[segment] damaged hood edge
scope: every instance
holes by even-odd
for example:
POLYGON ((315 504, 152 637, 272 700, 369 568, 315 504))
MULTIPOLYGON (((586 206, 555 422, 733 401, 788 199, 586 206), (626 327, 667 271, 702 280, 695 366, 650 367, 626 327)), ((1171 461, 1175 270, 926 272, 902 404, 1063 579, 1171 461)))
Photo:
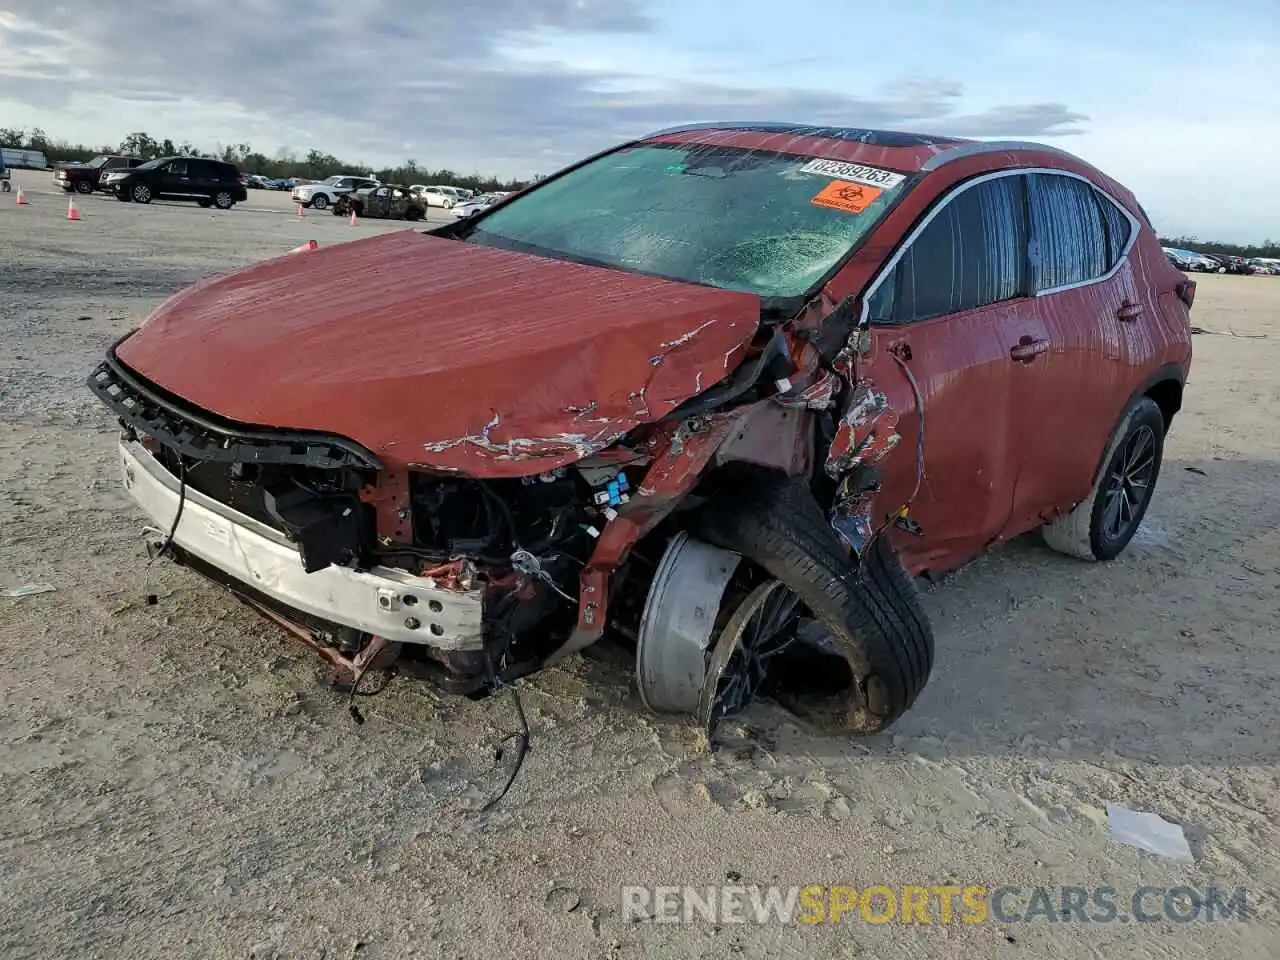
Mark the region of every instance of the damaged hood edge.
POLYGON ((406 230, 316 250, 304 258, 283 257, 200 282, 169 299, 116 351, 120 360, 144 378, 196 406, 238 424, 339 434, 361 444, 387 463, 483 477, 520 476, 568 465, 606 448, 639 425, 664 419, 679 405, 717 383, 740 363, 758 327, 761 302, 756 296, 474 245, 406 230))

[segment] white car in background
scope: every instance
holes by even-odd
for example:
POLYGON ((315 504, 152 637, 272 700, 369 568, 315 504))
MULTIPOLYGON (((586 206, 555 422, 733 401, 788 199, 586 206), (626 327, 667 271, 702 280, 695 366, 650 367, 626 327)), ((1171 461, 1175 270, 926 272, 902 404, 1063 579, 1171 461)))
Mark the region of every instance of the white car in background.
POLYGON ((458 218, 464 218, 469 217, 491 206, 504 198, 507 194, 503 192, 493 192, 476 196, 458 205, 453 208, 453 215, 458 218))
POLYGON ((334 175, 320 182, 296 186, 291 193, 292 199, 303 206, 323 210, 335 203, 338 197, 352 192, 358 189, 372 188, 381 185, 378 180, 366 176, 356 175, 334 175))
POLYGON ((471 198, 471 191, 461 188, 443 185, 416 185, 410 188, 413 193, 430 206, 435 206, 447 209, 452 209, 459 204, 465 202, 471 198))

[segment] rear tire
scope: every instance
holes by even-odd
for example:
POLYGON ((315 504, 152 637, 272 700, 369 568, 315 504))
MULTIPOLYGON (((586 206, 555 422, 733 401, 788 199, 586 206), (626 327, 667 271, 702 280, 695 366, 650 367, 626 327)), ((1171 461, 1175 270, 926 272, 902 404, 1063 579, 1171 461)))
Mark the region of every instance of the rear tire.
POLYGON ((221 210, 230 210, 234 205, 234 200, 231 194, 226 191, 221 191, 213 195, 212 202, 214 206, 221 210))
POLYGON ((929 679, 934 657, 934 639, 914 584, 885 535, 876 538, 862 557, 861 567, 839 541, 806 485, 792 480, 769 477, 723 493, 695 518, 696 535, 716 546, 736 551, 760 566, 794 593, 829 636, 831 652, 815 652, 814 665, 824 661, 847 664, 848 680, 835 685, 824 667, 806 672, 813 685, 827 692, 816 697, 808 690, 774 697, 805 720, 847 734, 866 735, 886 729, 912 706, 929 679))
POLYGON ((1159 406, 1149 397, 1141 397, 1130 406, 1112 436, 1093 487, 1088 497, 1069 512, 1045 525, 1041 531, 1044 542, 1054 550, 1083 560, 1104 562, 1114 559, 1126 548, 1139 528, 1152 499, 1162 463, 1165 422, 1159 406), (1123 522, 1117 528, 1113 511, 1118 511, 1123 522))

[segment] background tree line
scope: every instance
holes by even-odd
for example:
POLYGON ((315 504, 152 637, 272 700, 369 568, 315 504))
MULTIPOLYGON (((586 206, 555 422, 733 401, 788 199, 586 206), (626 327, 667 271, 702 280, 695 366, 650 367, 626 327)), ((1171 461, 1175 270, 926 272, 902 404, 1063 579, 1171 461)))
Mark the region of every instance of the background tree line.
POLYGON ((191 156, 218 159, 236 164, 242 173, 262 175, 274 179, 297 177, 319 180, 338 173, 363 174, 373 176, 384 182, 410 185, 415 183, 456 185, 479 191, 514 190, 527 185, 526 181, 505 181, 476 173, 466 174, 446 169, 430 169, 410 159, 398 167, 377 169, 364 164, 344 161, 330 154, 312 149, 302 157, 285 147, 270 157, 244 143, 215 146, 214 151, 204 151, 185 141, 176 143, 169 138, 157 139, 144 132, 132 133, 119 143, 94 147, 53 138, 40 128, 0 128, 0 146, 42 151, 51 163, 84 160, 103 154, 120 154, 150 159, 163 156, 191 156))

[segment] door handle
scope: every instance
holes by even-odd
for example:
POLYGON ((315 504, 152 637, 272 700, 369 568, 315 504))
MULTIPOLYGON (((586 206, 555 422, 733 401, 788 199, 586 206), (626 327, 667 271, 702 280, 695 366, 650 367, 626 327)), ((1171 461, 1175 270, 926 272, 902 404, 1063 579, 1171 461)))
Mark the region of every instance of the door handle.
POLYGON ((1121 321, 1131 321, 1135 319, 1144 312, 1144 307, 1140 304, 1129 301, 1125 301, 1116 312, 1117 319, 1121 321))
POLYGON ((1050 341, 1043 339, 1036 339, 1025 335, 1020 338, 1019 343, 1011 348, 1010 353, 1011 359, 1016 362, 1029 363, 1041 354, 1047 352, 1050 346, 1050 341))

